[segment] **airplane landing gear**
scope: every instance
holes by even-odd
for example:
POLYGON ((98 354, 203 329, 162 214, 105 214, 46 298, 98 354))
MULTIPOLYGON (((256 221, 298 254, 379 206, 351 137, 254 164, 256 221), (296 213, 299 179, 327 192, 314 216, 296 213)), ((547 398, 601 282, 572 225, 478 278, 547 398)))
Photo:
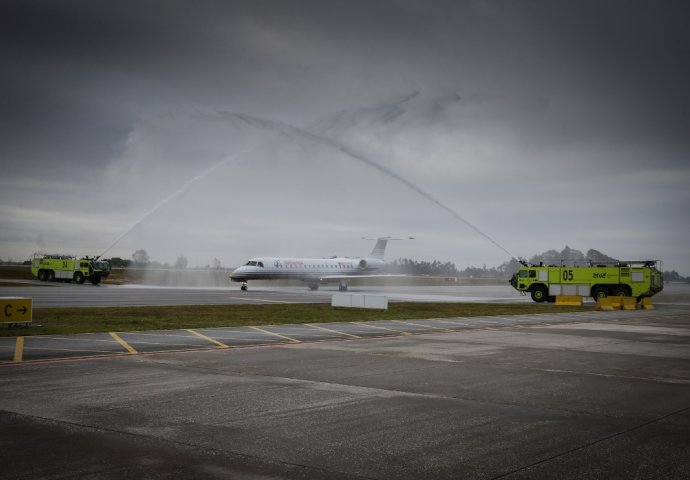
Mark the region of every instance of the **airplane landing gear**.
POLYGON ((241 291, 247 291, 248 289, 248 287, 247 282, 242 282, 241 287, 241 291))
POLYGON ((319 284, 317 283, 309 283, 309 289, 313 291, 318 290, 319 286, 319 284))
POLYGON ((348 290, 348 286, 347 282, 343 282, 341 281, 339 285, 339 291, 344 292, 348 290))

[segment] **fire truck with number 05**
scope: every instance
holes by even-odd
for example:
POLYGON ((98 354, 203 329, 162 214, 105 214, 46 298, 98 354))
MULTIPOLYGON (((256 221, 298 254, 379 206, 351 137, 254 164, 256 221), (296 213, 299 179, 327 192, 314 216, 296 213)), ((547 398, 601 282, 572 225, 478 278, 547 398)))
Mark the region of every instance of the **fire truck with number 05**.
POLYGON ((31 260, 31 273, 41 281, 73 281, 82 285, 87 280, 95 285, 100 283, 102 279, 108 276, 110 272, 110 266, 108 262, 98 260, 94 258, 65 255, 41 254, 36 253, 31 260))
POLYGON ((644 260, 642 261, 623 261, 589 262, 586 266, 568 265, 563 260, 560 266, 529 265, 527 262, 521 261, 522 265, 509 281, 516 290, 530 294, 534 302, 554 301, 556 296, 563 295, 591 296, 595 300, 609 296, 621 296, 636 297, 639 302, 644 297, 651 297, 663 289, 662 262, 658 260, 644 260))

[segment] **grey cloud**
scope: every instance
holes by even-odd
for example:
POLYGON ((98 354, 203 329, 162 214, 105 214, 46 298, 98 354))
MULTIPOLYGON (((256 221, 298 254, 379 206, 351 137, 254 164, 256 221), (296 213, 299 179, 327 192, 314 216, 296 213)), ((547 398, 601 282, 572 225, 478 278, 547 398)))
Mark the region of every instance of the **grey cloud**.
MULTIPOLYGON (((290 205, 317 220, 300 219, 307 230, 329 221, 341 209, 332 231, 341 234, 377 226, 376 219, 392 218, 381 234, 415 234, 413 226, 445 246, 453 242, 438 239, 443 216, 410 199, 413 195, 321 148, 288 138, 275 143, 263 129, 238 125, 227 112, 237 112, 296 125, 329 136, 397 170, 500 238, 513 239, 523 226, 542 233, 543 249, 560 247, 556 225, 567 239, 580 235, 564 221, 545 219, 520 209, 518 200, 537 209, 581 211, 575 223, 607 227, 592 216, 598 190, 607 192, 611 205, 646 204, 628 190, 650 186, 645 214, 656 217, 648 227, 627 223, 628 232, 671 228, 670 236, 681 236, 690 202, 682 187, 690 181, 688 166, 690 112, 689 11, 684 2, 600 1, 316 1, 21 1, 7 0, 0 5, 0 48, 4 69, 0 81, 0 159, 10 173, 2 178, 3 230, 11 224, 21 226, 23 238, 39 238, 30 225, 11 214, 18 205, 36 211, 56 211, 96 230, 93 244, 108 243, 151 206, 218 160, 255 143, 263 146, 205 182, 206 192, 190 189, 176 208, 198 230, 229 238, 238 238, 208 218, 257 230, 271 230, 262 218, 276 218, 285 232, 291 220, 271 205, 290 205), (356 196, 356 182, 371 189, 362 199, 381 209, 365 216, 344 200, 329 198, 328 172, 343 176, 341 198, 356 196), (236 182, 248 176, 267 179, 273 193, 235 206, 235 198, 251 198, 251 187, 236 182), (533 181, 543 182, 529 195, 521 187, 533 181), (668 195, 674 200, 667 206, 655 201, 668 195), (35 181, 37 170, 47 178, 44 184, 35 181), (294 191, 282 186, 294 181, 294 191)), ((133 243, 166 230, 161 217, 125 241, 133 243)), ((471 235, 456 224, 445 233, 477 248, 471 235)), ((491 264, 502 261, 489 247, 475 250, 491 264)), ((240 257, 254 246, 246 239, 234 246, 240 257)), ((218 239, 207 239, 206 251, 224 248, 218 239)), ((535 254, 533 241, 514 247, 535 254)), ((457 252, 444 246, 437 254, 452 258, 457 252)), ((606 249, 596 239, 580 248, 606 249)), ((15 231, 11 251, 21 251, 15 231)), ((180 248, 198 241, 187 237, 180 248)), ((611 240, 610 249, 623 248, 611 240)))

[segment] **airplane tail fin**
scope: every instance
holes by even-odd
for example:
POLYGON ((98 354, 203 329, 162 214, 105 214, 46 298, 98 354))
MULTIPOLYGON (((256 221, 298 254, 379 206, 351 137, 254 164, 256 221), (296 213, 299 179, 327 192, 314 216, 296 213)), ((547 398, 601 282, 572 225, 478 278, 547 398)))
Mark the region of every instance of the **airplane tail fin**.
POLYGON ((383 260, 384 258, 385 251, 388 241, 392 237, 379 237, 370 255, 371 259, 372 258, 383 260))
MULTIPOLYGON (((401 238, 384 237, 380 237, 375 240, 377 241, 369 257, 370 258, 381 260, 384 260, 385 251, 388 241, 395 240, 413 240, 415 237, 401 238)), ((369 238, 363 237, 363 239, 372 240, 374 238, 369 238)))

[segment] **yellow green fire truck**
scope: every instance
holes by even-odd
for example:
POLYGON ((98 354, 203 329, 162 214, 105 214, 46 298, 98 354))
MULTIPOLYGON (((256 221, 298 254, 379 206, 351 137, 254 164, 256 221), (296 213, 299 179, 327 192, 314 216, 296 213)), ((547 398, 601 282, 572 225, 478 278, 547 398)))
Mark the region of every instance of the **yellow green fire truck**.
POLYGON ((73 281, 82 285, 87 280, 95 285, 99 284, 102 278, 106 277, 109 273, 109 264, 106 262, 99 262, 95 259, 87 257, 79 257, 67 255, 34 254, 31 263, 31 270, 33 275, 42 281, 73 281), (106 269, 102 263, 106 263, 107 267, 106 269))
POLYGON ((568 265, 562 261, 560 266, 530 265, 522 260, 522 265, 509 281, 514 288, 521 292, 529 293, 535 302, 554 301, 556 296, 563 295, 591 296, 595 300, 609 296, 621 296, 636 297, 638 301, 645 297, 650 297, 663 290, 662 265, 660 260, 646 260, 644 261, 626 261, 588 262, 586 266, 568 265))

